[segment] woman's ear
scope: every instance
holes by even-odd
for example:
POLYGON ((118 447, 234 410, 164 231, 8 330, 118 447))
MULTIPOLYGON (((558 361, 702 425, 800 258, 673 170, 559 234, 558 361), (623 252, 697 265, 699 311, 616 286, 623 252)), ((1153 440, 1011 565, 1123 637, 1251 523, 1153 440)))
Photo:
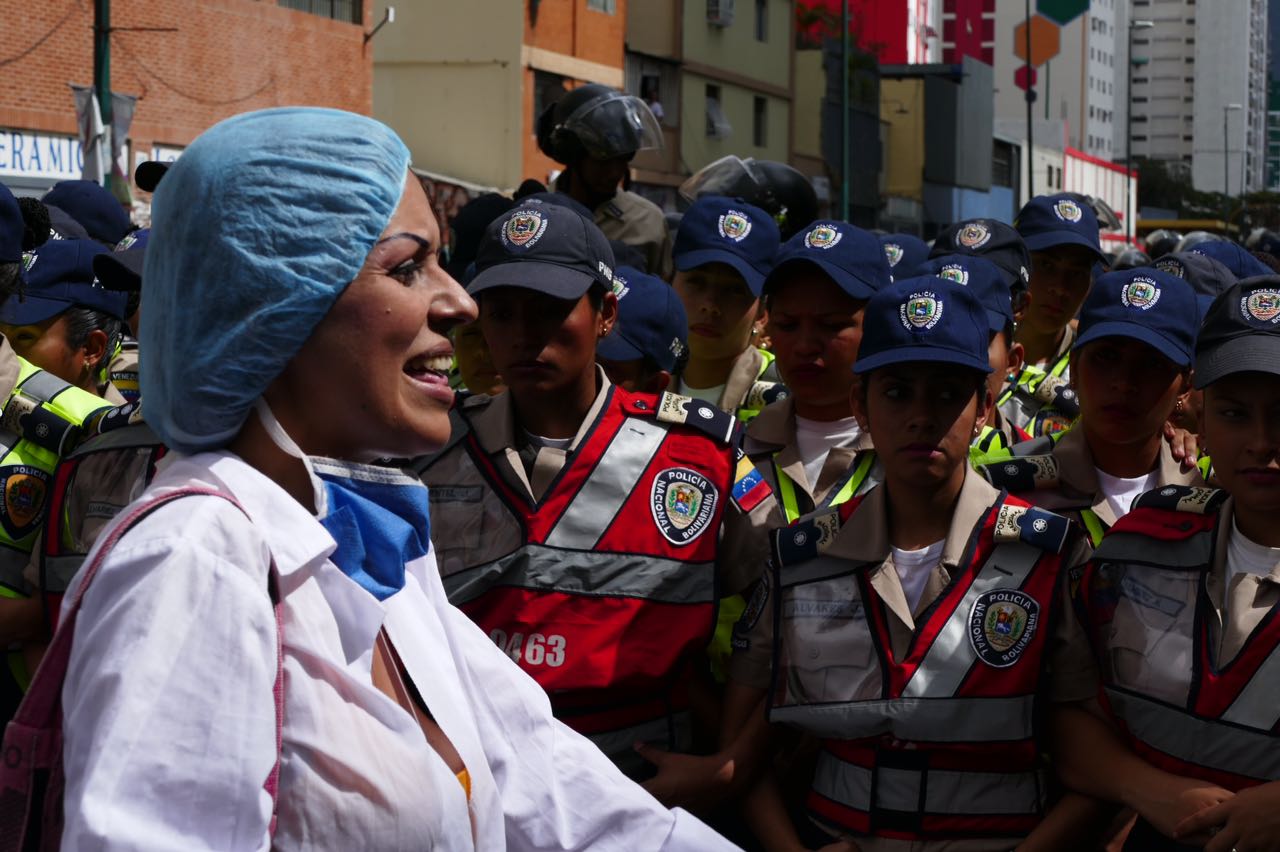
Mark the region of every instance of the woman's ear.
POLYGON ((105 331, 98 329, 93 329, 87 336, 81 349, 86 367, 92 372, 98 369, 109 356, 107 349, 109 339, 105 331))
POLYGON ((981 433, 991 416, 994 409, 994 397, 984 378, 981 386, 976 395, 977 401, 975 423, 973 433, 976 436, 981 433))
POLYGON ((599 314, 598 339, 602 339, 609 334, 616 322, 618 313, 618 301, 615 293, 609 291, 603 295, 601 307, 599 314))
POLYGON ((869 429, 869 420, 866 409, 866 397, 863 391, 863 378, 855 373, 853 383, 850 390, 850 404, 859 429, 866 433, 869 429))

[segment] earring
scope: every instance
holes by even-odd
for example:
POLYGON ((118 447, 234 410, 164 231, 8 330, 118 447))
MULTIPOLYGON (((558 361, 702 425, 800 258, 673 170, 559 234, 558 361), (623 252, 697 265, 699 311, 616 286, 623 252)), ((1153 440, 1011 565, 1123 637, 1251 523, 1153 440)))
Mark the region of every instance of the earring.
POLYGON ((1182 414, 1184 411, 1184 401, 1180 398, 1175 401, 1174 412, 1176 414, 1182 414))

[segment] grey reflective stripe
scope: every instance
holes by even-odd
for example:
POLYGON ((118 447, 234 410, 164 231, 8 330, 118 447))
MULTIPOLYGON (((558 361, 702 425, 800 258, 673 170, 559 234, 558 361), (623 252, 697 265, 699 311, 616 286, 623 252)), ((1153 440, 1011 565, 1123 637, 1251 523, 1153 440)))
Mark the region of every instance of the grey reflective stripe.
POLYGON ((1108 535, 1094 552, 1093 561, 1098 563, 1105 562, 1131 563, 1141 565, 1153 565, 1165 568, 1187 569, 1207 566, 1212 563, 1212 532, 1205 531, 1180 541, 1160 541, 1148 536, 1128 533, 1115 533, 1108 535))
POLYGON ((1268 731, 1275 727, 1280 718, 1280 646, 1274 648, 1268 657, 1260 666, 1233 703, 1222 716, 1223 721, 1268 731))
POLYGON ((611 524, 622 505, 634 492, 639 480, 668 433, 666 428, 656 421, 628 418, 595 466, 592 472, 546 539, 548 546, 591 550, 611 524))
POLYGON ((791 723, 817 736, 844 739, 858 739, 890 734, 899 739, 927 743, 1001 742, 1026 740, 1033 736, 1034 697, 1029 695, 1009 698, 903 698, 860 701, 823 705, 797 705, 772 708, 769 712, 770 721, 791 723))
POLYGON ((688 712, 681 712, 621 729, 585 735, 626 774, 633 775, 651 765, 637 754, 633 747, 636 742, 645 742, 667 751, 686 753, 692 749, 692 720, 688 712))
POLYGON ((138 424, 115 429, 95 436, 78 447, 68 458, 78 458, 98 452, 145 447, 158 447, 164 445, 161 440, 146 424, 138 424))
POLYGON ((921 771, 883 767, 875 771, 843 761, 827 752, 820 752, 814 776, 813 789, 822 796, 854 809, 866 812, 876 809, 921 813, 932 814, 974 816, 1039 814, 1043 811, 1042 780, 1036 772, 1005 773, 944 770, 921 771), (874 804, 872 800, 873 780, 876 793, 874 804))
POLYGON ((21 437, 7 430, 0 429, 0 459, 16 446, 21 439, 21 437))
POLYGON ((0 584, 13 590, 21 592, 26 590, 27 583, 24 577, 24 571, 30 560, 30 554, 10 547, 0 547, 0 584))
POLYGON ((903 697, 944 697, 954 694, 977 658, 977 652, 968 636, 969 623, 974 603, 982 594, 997 588, 1019 589, 1044 551, 1020 542, 997 544, 975 578, 965 595, 933 642, 922 661, 903 691, 903 697))
POLYGON ((18 390, 24 395, 39 402, 50 402, 59 394, 71 385, 46 371, 39 370, 30 376, 18 386, 18 390))
POLYGON ((1280 780, 1280 743, 1275 735, 1267 731, 1252 731, 1215 720, 1199 718, 1185 711, 1125 692, 1108 688, 1106 694, 1113 710, 1123 721, 1133 736, 1150 747, 1190 764, 1262 780, 1280 780))
POLYGON ((43 591, 52 594, 63 594, 80 568, 84 564, 87 554, 72 554, 74 555, 44 556, 43 591))
POLYGON ((562 550, 531 543, 495 561, 443 577, 443 583, 451 604, 461 605, 477 598, 497 586, 505 586, 604 597, 628 597, 675 604, 709 604, 715 601, 715 571, 713 562, 691 563, 645 555, 562 550))

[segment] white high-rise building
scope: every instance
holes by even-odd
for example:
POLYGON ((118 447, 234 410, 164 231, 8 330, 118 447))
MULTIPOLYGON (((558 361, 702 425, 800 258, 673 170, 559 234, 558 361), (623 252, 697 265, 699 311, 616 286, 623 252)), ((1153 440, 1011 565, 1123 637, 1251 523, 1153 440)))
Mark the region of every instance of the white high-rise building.
MULTIPOLYGON (((1124 0, 1093 0, 1086 12, 1058 29, 1059 51, 1052 59, 1036 68, 1036 100, 1032 109, 1036 121, 1064 122, 1067 129, 1066 144, 1087 155, 1109 161, 1123 161, 1123 42, 1124 0)), ((1016 0, 998 0, 996 7, 994 66, 997 119, 1026 119, 1025 92, 1015 85, 1015 75, 1024 63, 1015 56, 1015 32, 1025 19, 1025 4, 1016 0)))
POLYGON ((1150 21, 1154 26, 1133 32, 1133 155, 1173 163, 1190 177, 1196 189, 1237 194, 1262 188, 1264 176, 1266 106, 1267 0, 1219 0, 1198 4, 1192 0, 1132 0, 1131 17, 1136 21, 1150 21))

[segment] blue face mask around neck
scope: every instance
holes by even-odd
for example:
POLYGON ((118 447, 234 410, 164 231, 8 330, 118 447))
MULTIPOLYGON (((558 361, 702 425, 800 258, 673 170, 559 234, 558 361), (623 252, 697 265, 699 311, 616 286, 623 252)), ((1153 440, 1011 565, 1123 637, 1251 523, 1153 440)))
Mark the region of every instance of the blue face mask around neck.
POLYGON ((406 564, 428 553, 430 532, 428 490, 421 481, 392 468, 306 456, 284 430, 263 400, 258 400, 256 409, 272 440, 286 453, 302 460, 313 482, 318 520, 336 541, 337 548, 330 558, 343 573, 381 602, 403 588, 406 564))

